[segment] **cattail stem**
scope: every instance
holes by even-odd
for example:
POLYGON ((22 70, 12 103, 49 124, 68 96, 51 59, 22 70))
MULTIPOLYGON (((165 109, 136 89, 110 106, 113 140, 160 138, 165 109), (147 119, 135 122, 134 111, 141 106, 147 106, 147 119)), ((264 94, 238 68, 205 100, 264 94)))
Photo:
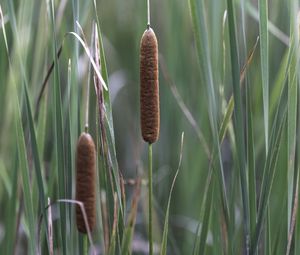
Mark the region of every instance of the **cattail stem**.
POLYGON ((152 199, 153 201, 152 194, 152 156, 152 144, 149 143, 149 153, 148 157, 149 163, 148 176, 148 180, 149 198, 149 224, 148 222, 149 228, 149 255, 153 255, 153 246, 152 227, 152 199))
POLYGON ((78 248, 79 252, 83 253, 83 237, 84 235, 80 233, 79 232, 78 239, 78 248))
POLYGON ((83 254, 86 255, 84 254, 88 255, 89 254, 88 251, 88 244, 87 235, 84 235, 83 238, 83 254))
POLYGON ((88 244, 87 235, 80 233, 79 234, 79 248, 80 254, 87 255, 88 255, 88 244))
POLYGON ((150 26, 150 0, 147 0, 147 27, 149 30, 150 26))

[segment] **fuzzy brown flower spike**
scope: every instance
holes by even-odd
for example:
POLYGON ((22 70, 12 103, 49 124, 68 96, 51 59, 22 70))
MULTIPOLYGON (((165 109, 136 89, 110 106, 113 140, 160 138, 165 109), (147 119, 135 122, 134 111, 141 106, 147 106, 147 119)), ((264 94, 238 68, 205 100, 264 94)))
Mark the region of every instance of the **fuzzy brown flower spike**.
MULTIPOLYGON (((84 207, 86 212, 88 224, 91 232, 94 228, 96 223, 96 194, 95 190, 96 166, 96 157, 95 146, 92 138, 90 134, 86 133, 82 133, 79 138, 77 145, 76 164, 77 175, 76 176, 76 199, 84 204, 84 207)), ((82 212, 80 206, 76 206, 76 218, 77 226, 78 230, 82 233, 87 233, 87 230, 82 212)))
POLYGON ((140 90, 141 124, 142 136, 144 140, 150 144, 156 142, 159 136, 160 121, 159 98, 159 92, 158 69, 158 48, 157 39, 154 32, 150 27, 144 33, 141 39, 140 48, 140 90))

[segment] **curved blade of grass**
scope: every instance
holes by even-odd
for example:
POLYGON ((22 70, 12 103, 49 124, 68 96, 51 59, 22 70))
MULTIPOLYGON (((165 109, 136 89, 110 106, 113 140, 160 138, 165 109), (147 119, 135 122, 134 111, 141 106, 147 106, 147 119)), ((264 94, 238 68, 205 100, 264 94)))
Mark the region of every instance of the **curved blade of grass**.
POLYGON ((244 132, 243 115, 243 110, 241 98, 240 84, 239 71, 238 49, 235 29, 235 20, 233 4, 232 0, 227 0, 228 12, 228 20, 230 40, 231 67, 232 72, 233 92, 235 104, 234 111, 235 109, 234 127, 235 125, 236 146, 237 150, 240 174, 240 180, 242 193, 243 211, 245 241, 246 255, 249 251, 250 239, 250 226, 249 207, 248 186, 246 169, 245 148, 245 144, 243 130, 244 132))
POLYGON ((164 225, 163 236, 161 247, 160 255, 166 255, 167 253, 167 246, 168 236, 169 218, 169 213, 172 195, 176 180, 181 166, 183 151, 184 133, 185 132, 182 132, 180 149, 180 153, 178 166, 174 177, 172 183, 171 188, 169 194, 165 219, 164 225))
POLYGON ((267 0, 259 0, 259 31, 261 40, 260 41, 261 68, 262 89, 263 91, 263 103, 264 121, 265 141, 266 155, 268 151, 269 127, 269 54, 268 23, 268 4, 267 0))
POLYGON ((76 38, 80 43, 84 49, 87 55, 88 56, 91 63, 98 78, 101 82, 105 90, 108 90, 106 83, 102 77, 98 68, 97 67, 95 62, 92 56, 88 47, 81 37, 76 33, 74 32, 70 32, 66 34, 70 34, 76 37, 76 38))

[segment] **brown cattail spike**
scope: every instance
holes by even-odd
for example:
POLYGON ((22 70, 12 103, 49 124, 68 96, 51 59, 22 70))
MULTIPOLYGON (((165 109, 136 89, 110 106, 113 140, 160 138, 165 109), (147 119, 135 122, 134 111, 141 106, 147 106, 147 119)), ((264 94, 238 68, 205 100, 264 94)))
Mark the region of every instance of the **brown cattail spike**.
MULTIPOLYGON (((84 206, 90 231, 94 229, 96 222, 96 193, 95 189, 96 167, 96 157, 95 146, 92 138, 90 134, 86 133, 82 133, 79 138, 77 144, 76 165, 76 169, 77 173, 76 178, 76 200, 82 202, 84 206)), ((87 233, 87 229, 85 223, 83 214, 81 210, 80 206, 76 206, 76 218, 77 226, 78 230, 82 233, 87 233)))
POLYGON ((158 69, 158 46, 156 37, 154 31, 149 27, 144 33, 141 40, 140 47, 140 84, 141 88, 140 93, 141 121, 142 136, 144 140, 150 144, 156 142, 159 136, 160 121, 159 98, 159 92, 158 69))

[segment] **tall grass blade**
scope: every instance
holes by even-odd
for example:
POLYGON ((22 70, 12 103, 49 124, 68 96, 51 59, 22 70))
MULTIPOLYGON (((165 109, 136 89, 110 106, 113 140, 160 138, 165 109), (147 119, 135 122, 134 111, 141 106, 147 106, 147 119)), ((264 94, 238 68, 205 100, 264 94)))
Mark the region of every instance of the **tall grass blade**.
POLYGON ((292 0, 290 3, 290 22, 291 46, 290 48, 291 52, 294 48, 294 51, 290 53, 291 57, 292 57, 288 72, 288 102, 287 133, 288 163, 287 168, 288 202, 288 217, 287 221, 288 227, 288 232, 290 232, 290 225, 292 213, 293 203, 293 196, 295 184, 294 179, 296 149, 297 123, 298 92, 298 74, 297 74, 299 70, 298 63, 299 52, 298 48, 299 42, 298 29, 299 31, 299 25, 297 21, 297 2, 292 0))
POLYGON ((263 103, 264 121, 265 141, 266 155, 268 151, 269 123, 269 50, 268 21, 268 0, 259 0, 259 25, 260 39, 261 37, 260 44, 261 66, 262 89, 263 91, 263 103))
MULTIPOLYGON (((56 164, 58 180, 58 193, 60 199, 66 199, 66 189, 65 185, 66 181, 66 176, 64 158, 65 152, 63 130, 62 105, 61 97, 60 76, 58 58, 57 60, 56 52, 58 52, 56 33, 55 17, 54 8, 54 4, 53 0, 52 0, 49 7, 50 13, 49 12, 52 32, 53 54, 54 63, 53 98, 54 111, 55 139, 55 150, 56 164)), ((66 220, 67 216, 66 211, 66 207, 64 203, 60 203, 60 215, 61 221, 60 228, 60 232, 62 240, 62 253, 67 255, 67 242, 66 231, 67 227, 66 220)))
POLYGON ((250 91, 250 83, 246 88, 246 101, 247 123, 247 155, 248 169, 249 191, 249 196, 250 230, 250 234, 252 238, 254 236, 257 217, 257 205, 256 200, 257 202, 256 189, 256 183, 255 160, 255 156, 254 135, 254 131, 252 111, 252 107, 250 91))
POLYGON ((34 218, 33 202, 31 196, 32 192, 30 188, 30 182, 28 162, 26 152, 25 138, 24 137, 21 121, 21 116, 20 112, 19 103, 17 103, 17 111, 15 114, 15 125, 17 137, 18 153, 21 171, 24 195, 25 212, 27 217, 30 237, 29 238, 29 246, 30 254, 34 254, 36 252, 35 239, 31 237, 35 237, 35 226, 36 226, 34 218))
POLYGON ((240 180, 242 193, 243 211, 245 242, 246 253, 247 255, 249 251, 250 241, 250 226, 249 205, 248 186, 246 168, 245 148, 245 144, 243 130, 244 130, 243 117, 243 110, 241 98, 240 84, 239 71, 240 70, 239 65, 237 41, 235 29, 235 18, 233 4, 232 0, 227 0, 228 14, 228 19, 230 42, 231 68, 232 72, 233 92, 235 104, 234 111, 234 124, 235 132, 236 140, 235 138, 238 157, 238 167, 240 171, 240 180))
POLYGON ((286 102, 284 106, 283 96, 282 93, 279 104, 278 109, 284 109, 283 116, 279 119, 278 115, 279 113, 277 112, 271 136, 270 145, 271 150, 268 151, 267 159, 266 160, 264 169, 264 173, 261 190, 258 211, 256 228, 254 237, 252 238, 250 253, 251 255, 256 253, 258 247, 259 241, 264 224, 265 220, 267 216, 267 209, 269 205, 269 199, 274 179, 275 172, 277 163, 280 144, 283 132, 283 128, 286 120, 287 111, 286 102))
POLYGON ((198 1, 194 0, 189 0, 190 11, 194 30, 194 34, 196 45, 198 60, 200 67, 201 73, 203 77, 204 84, 207 86, 206 89, 209 101, 209 105, 208 110, 214 145, 217 155, 218 162, 218 166, 219 170, 217 175, 219 179, 219 182, 222 200, 223 212, 224 212, 227 226, 229 225, 229 213, 225 180, 224 174, 221 154, 220 147, 220 143, 218 138, 217 117, 217 107, 211 67, 210 61, 208 44, 207 31, 205 20, 204 4, 202 0, 198 1))

